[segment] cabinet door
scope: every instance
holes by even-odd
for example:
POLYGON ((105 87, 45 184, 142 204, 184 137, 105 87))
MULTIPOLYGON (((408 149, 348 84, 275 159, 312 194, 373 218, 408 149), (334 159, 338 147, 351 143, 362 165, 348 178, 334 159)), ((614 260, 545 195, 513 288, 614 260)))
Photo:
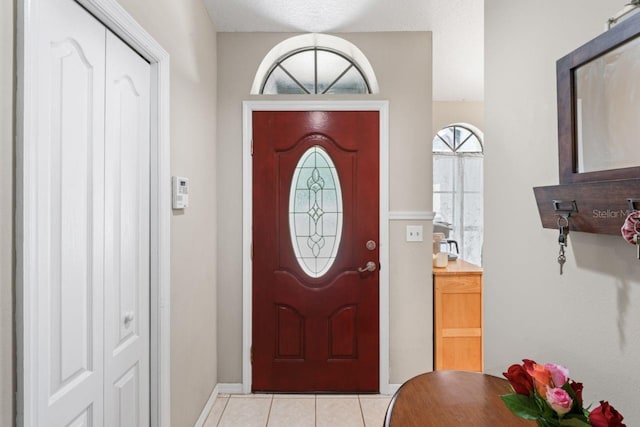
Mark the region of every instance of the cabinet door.
POLYGON ((435 352, 435 370, 451 370, 482 371, 482 277, 478 275, 461 275, 459 276, 441 276, 436 279, 435 312, 436 339, 435 352))
POLYGON ((27 238, 36 243, 25 263, 35 281, 34 294, 28 297, 38 311, 30 314, 35 321, 32 329, 25 331, 25 339, 36 347, 26 347, 25 355, 34 355, 34 360, 24 360, 30 365, 31 379, 25 382, 27 424, 42 426, 103 426, 103 310, 104 112, 105 27, 72 0, 49 0, 39 2, 38 64, 31 64, 38 70, 37 85, 33 88, 35 95, 37 136, 33 153, 26 153, 25 158, 34 159, 34 182, 26 182, 24 187, 36 189, 36 200, 30 201, 36 208, 26 216, 29 226, 27 238))
POLYGON ((149 426, 149 185, 149 147, 150 65, 111 32, 107 32, 106 59, 105 181, 105 426, 149 426))

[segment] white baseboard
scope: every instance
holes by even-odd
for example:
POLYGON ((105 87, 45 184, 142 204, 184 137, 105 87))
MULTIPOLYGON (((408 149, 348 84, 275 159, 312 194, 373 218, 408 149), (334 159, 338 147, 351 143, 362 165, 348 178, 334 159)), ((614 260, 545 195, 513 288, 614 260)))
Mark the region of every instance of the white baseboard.
POLYGON ((242 383, 218 383, 214 388, 199 417, 194 426, 195 427, 203 427, 214 405, 216 399, 219 394, 242 394, 243 392, 242 383))
POLYGON ((388 384, 384 389, 379 392, 384 395, 393 396, 401 386, 403 384, 388 384))
MULTIPOLYGON (((216 396, 219 394, 244 394, 243 389, 242 383, 220 383, 216 385, 215 390, 216 396)), ((399 389, 402 384, 389 384, 380 390, 380 394, 392 396, 399 389)))
POLYGON ((244 394, 243 391, 243 387, 242 383, 220 383, 217 385, 218 391, 218 393, 223 394, 244 394))
POLYGON ((211 411, 218 395, 220 393, 219 388, 219 384, 214 387, 214 388, 199 417, 194 426, 195 427, 203 427, 209 414, 211 411))

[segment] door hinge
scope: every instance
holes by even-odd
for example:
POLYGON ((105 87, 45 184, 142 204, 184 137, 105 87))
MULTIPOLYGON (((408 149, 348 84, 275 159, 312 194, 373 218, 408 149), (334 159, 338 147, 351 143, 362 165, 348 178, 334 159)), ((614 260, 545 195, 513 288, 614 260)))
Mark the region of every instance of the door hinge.
POLYGON ((253 345, 250 349, 250 362, 252 366, 254 362, 254 358, 253 345))
POLYGON ((252 157, 254 153, 253 148, 253 138, 251 141, 251 155, 252 157))

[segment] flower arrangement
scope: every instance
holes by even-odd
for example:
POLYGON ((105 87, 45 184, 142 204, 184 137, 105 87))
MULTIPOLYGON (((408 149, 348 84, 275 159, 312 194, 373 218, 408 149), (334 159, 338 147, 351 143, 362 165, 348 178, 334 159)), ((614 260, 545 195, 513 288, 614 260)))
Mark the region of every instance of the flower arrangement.
POLYGON ((524 359, 522 365, 514 364, 503 374, 509 381, 514 392, 501 397, 508 409, 520 418, 536 421, 539 427, 587 427, 627 427, 622 421, 624 417, 605 401, 600 401, 600 405, 591 411, 583 406, 582 392, 583 385, 570 379, 568 369, 562 366, 548 363, 543 365, 538 364, 532 360, 524 359))

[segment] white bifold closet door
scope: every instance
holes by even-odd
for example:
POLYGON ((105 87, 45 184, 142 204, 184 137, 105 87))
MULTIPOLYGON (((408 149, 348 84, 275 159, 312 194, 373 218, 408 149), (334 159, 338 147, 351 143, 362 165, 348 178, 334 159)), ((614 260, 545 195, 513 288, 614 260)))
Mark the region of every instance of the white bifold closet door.
POLYGON ((105 174, 105 282, 104 356, 105 372, 104 390, 105 396, 105 426, 149 426, 149 330, 150 322, 149 299, 149 276, 150 162, 149 143, 150 65, 112 33, 107 32, 106 55, 105 174))
POLYGON ((37 194, 35 218, 28 218, 37 243, 32 259, 37 282, 35 328, 24 333, 35 348, 24 354, 34 354, 36 360, 24 360, 32 376, 28 395, 37 399, 28 405, 36 408, 34 426, 149 426, 149 155, 150 65, 73 0, 47 0, 39 2, 38 17, 40 32, 38 37, 37 84, 34 88, 37 98, 36 181, 24 185, 35 185, 37 194))

